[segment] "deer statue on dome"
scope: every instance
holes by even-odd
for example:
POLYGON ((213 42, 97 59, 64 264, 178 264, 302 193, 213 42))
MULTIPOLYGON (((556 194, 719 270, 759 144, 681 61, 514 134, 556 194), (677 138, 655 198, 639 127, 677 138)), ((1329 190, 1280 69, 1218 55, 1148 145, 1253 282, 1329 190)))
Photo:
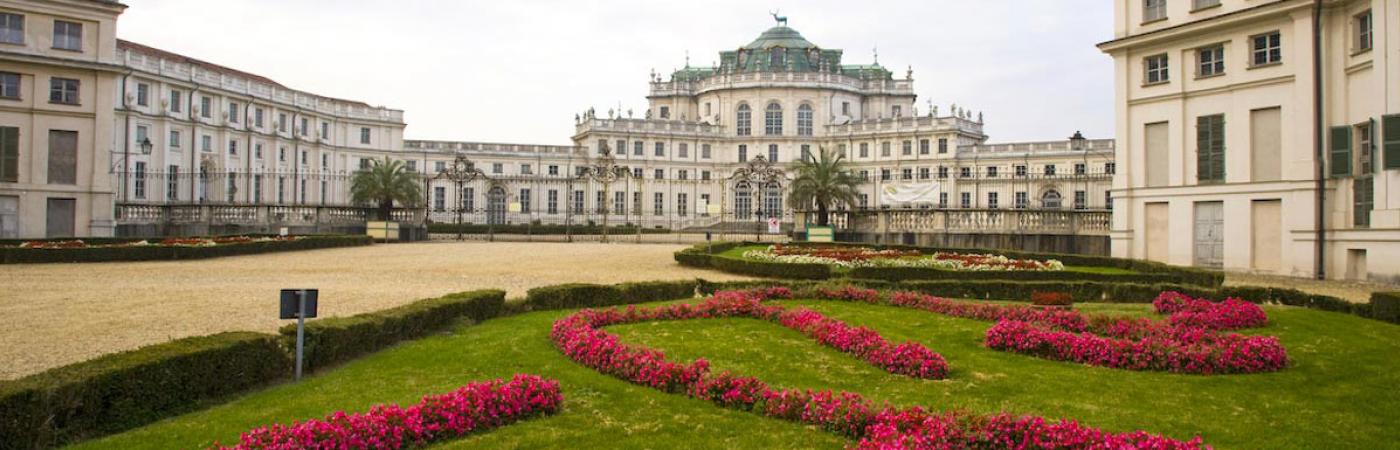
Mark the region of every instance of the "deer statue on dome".
POLYGON ((772 15, 776 23, 780 26, 787 26, 788 18, 784 16, 779 15, 779 11, 770 11, 770 15, 772 15))

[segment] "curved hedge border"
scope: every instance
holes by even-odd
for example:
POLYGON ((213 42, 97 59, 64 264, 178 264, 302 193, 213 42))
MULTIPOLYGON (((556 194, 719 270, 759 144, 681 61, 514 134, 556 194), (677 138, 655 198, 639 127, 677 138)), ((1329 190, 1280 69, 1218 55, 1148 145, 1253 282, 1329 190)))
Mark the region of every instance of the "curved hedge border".
MULTIPOLYGON (((846 278, 894 281, 953 279, 958 280, 1055 280, 1142 283, 1173 283, 1217 288, 1223 285, 1224 275, 1221 271, 1175 266, 1154 262, 1093 256, 981 249, 948 248, 858 244, 875 249, 917 250, 922 252, 993 253, 1016 259, 1056 259, 1068 265, 1116 268, 1140 272, 1135 274, 1106 274, 1068 271, 1043 272, 1033 271, 950 271, 926 268, 884 267, 855 268, 847 273, 846 278)), ((832 278, 839 274, 824 264, 797 264, 762 262, 721 255, 726 251, 743 246, 768 244, 748 242, 724 242, 715 244, 699 244, 675 253, 674 258, 680 264, 693 267, 712 268, 728 272, 762 277, 816 280, 832 278)))
POLYGON ((211 401, 285 378, 291 370, 291 360, 273 335, 246 332, 231 332, 205 336, 186 338, 101 357, 88 361, 58 368, 0 385, 0 449, 48 448, 133 428, 195 409, 211 401))
MULTIPOLYGON (((490 233, 503 234, 563 235, 567 234, 582 235, 602 235, 603 227, 596 225, 576 225, 570 226, 550 224, 546 225, 500 224, 492 226, 481 224, 461 224, 460 229, 463 234, 486 234, 490 233)), ((433 223, 428 225, 429 233, 438 234, 457 234, 459 227, 454 223, 433 223)), ((637 234, 637 227, 620 225, 607 227, 608 233, 612 235, 637 234)), ((642 234, 671 234, 671 230, 667 228, 641 228, 642 234)))
MULTIPOLYGON (((311 235, 295 240, 254 242, 227 244, 206 247, 178 246, 107 247, 64 249, 43 249, 8 247, 0 248, 0 264, 39 263, 57 263, 186 260, 277 252, 371 245, 371 237, 358 235, 311 235)), ((135 241, 140 239, 84 239, 85 242, 108 244, 135 241)), ((25 241, 9 241, 17 244, 25 241)))

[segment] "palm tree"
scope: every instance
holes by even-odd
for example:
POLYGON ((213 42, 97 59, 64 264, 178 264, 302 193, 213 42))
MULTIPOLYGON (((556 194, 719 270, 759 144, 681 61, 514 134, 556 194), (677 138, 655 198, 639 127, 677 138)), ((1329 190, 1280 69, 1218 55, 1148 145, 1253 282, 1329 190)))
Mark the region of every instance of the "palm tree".
POLYGON ((395 202, 405 206, 416 206, 421 195, 419 175, 408 168, 404 161, 394 161, 385 156, 384 161, 374 160, 372 167, 356 171, 351 182, 351 199, 355 204, 376 204, 380 220, 390 220, 393 206, 395 202))
POLYGON ((818 156, 809 155, 792 163, 790 170, 796 174, 789 197, 789 203, 797 207, 816 205, 817 211, 817 226, 829 225, 830 209, 841 204, 855 205, 859 181, 849 173, 844 155, 834 155, 824 147, 820 147, 818 156))

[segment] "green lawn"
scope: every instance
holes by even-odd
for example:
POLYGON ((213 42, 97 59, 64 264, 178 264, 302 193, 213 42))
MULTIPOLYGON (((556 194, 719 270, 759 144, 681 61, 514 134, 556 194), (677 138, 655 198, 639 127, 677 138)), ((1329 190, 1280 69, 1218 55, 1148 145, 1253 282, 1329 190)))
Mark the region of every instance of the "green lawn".
MULTIPOLYGON (((1139 428, 1183 439, 1199 433, 1217 448, 1386 448, 1400 441, 1400 326, 1333 313, 1282 307, 1267 307, 1273 325, 1250 332, 1281 336, 1296 366, 1278 373, 1211 377, 1124 371, 1048 361, 981 348, 980 341, 988 323, 887 306, 824 301, 784 301, 789 305, 806 305, 851 324, 871 326, 893 341, 916 339, 946 357, 952 369, 949 380, 929 381, 891 375, 780 326, 751 319, 734 319, 644 323, 610 328, 628 341, 665 349, 672 358, 707 357, 716 369, 752 374, 776 386, 852 390, 878 401, 988 412, 1001 411, 1070 418, 1118 432, 1139 428)), ((241 431, 266 423, 318 417, 338 409, 360 411, 380 402, 414 403, 422 394, 444 392, 467 382, 525 372, 561 380, 565 397, 565 412, 442 444, 437 448, 840 448, 852 442, 821 430, 737 411, 623 382, 578 365, 560 355, 547 339, 551 322, 568 312, 541 312, 493 320, 386 350, 295 384, 278 385, 215 407, 79 446, 83 448, 144 449, 197 448, 218 440, 233 442, 241 431)), ((1081 304, 1083 310, 1147 315, 1149 306, 1081 304)))

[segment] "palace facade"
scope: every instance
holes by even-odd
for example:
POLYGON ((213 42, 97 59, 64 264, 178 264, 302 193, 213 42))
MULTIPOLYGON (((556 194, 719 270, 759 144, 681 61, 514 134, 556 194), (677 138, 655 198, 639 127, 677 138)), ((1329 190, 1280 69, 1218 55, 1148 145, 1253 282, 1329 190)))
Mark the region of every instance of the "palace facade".
POLYGON ((1390 282, 1400 281, 1400 158, 1400 35, 1400 5, 1387 0, 1120 0, 1115 3, 1115 39, 1098 46, 1116 60, 1117 163, 1122 169, 1114 180, 1113 256, 1260 273, 1390 282))

